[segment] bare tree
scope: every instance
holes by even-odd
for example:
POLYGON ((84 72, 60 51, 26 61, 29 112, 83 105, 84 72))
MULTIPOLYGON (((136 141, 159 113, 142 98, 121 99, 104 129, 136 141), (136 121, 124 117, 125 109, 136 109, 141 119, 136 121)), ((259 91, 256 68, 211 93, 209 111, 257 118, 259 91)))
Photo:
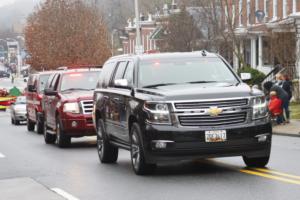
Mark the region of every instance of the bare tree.
POLYGON ((35 69, 39 69, 43 68, 48 69, 52 69, 62 65, 79 64, 102 64, 110 56, 110 52, 106 27, 101 16, 97 10, 92 7, 85 4, 79 0, 47 0, 42 4, 27 18, 27 25, 25 29, 26 46, 31 58, 29 62, 35 69))
POLYGON ((195 22, 194 18, 187 11, 185 7, 181 7, 180 13, 172 14, 168 19, 168 20, 163 22, 164 24, 162 28, 162 35, 161 40, 158 44, 160 51, 167 51, 172 52, 177 51, 182 52, 187 51, 191 51, 199 48, 199 43, 198 41, 201 36, 199 28, 195 22))

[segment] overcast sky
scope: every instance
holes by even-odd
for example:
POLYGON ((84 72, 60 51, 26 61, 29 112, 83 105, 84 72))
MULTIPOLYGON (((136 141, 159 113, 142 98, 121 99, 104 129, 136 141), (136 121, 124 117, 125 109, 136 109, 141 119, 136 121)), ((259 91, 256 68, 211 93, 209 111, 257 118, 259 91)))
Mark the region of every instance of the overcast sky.
POLYGON ((0 0, 0 7, 10 4, 14 3, 16 1, 14 0, 0 0))

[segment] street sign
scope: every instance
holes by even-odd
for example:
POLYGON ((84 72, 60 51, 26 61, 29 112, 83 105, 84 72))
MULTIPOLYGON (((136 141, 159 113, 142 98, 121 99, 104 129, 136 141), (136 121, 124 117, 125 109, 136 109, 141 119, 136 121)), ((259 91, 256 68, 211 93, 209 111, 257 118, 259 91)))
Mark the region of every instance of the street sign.
POLYGON ((261 10, 257 10, 255 13, 255 15, 258 21, 261 22, 262 22, 265 16, 265 12, 261 10))

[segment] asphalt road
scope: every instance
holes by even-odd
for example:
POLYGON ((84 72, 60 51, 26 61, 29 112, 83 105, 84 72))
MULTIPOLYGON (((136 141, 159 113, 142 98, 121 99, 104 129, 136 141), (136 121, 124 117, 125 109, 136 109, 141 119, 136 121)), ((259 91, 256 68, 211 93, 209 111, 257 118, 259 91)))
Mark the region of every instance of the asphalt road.
POLYGON ((94 138, 74 139, 71 148, 60 149, 54 145, 46 145, 43 140, 43 136, 28 132, 25 125, 15 126, 10 125, 10 119, 7 113, 0 112, 0 181, 3 180, 24 177, 29 177, 50 189, 55 188, 82 200, 120 200, 143 200, 147 199, 166 200, 188 199, 192 200, 207 199, 222 200, 226 199, 253 200, 281 199, 299 200, 300 196, 300 139, 282 136, 274 136, 273 142, 272 157, 267 169, 245 169, 241 157, 204 160, 200 160, 196 162, 185 162, 170 165, 160 166, 154 175, 142 177, 135 175, 131 168, 129 152, 121 150, 117 164, 106 165, 100 164, 97 156, 94 138))

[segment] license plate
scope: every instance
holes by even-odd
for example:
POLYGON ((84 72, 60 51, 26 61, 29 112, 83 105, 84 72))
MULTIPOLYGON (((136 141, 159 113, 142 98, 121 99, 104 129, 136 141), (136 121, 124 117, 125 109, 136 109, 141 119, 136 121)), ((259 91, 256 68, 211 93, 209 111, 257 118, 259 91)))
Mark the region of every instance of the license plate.
POLYGON ((223 142, 227 140, 227 137, 226 130, 214 130, 210 131, 205 131, 205 141, 208 142, 223 142))

